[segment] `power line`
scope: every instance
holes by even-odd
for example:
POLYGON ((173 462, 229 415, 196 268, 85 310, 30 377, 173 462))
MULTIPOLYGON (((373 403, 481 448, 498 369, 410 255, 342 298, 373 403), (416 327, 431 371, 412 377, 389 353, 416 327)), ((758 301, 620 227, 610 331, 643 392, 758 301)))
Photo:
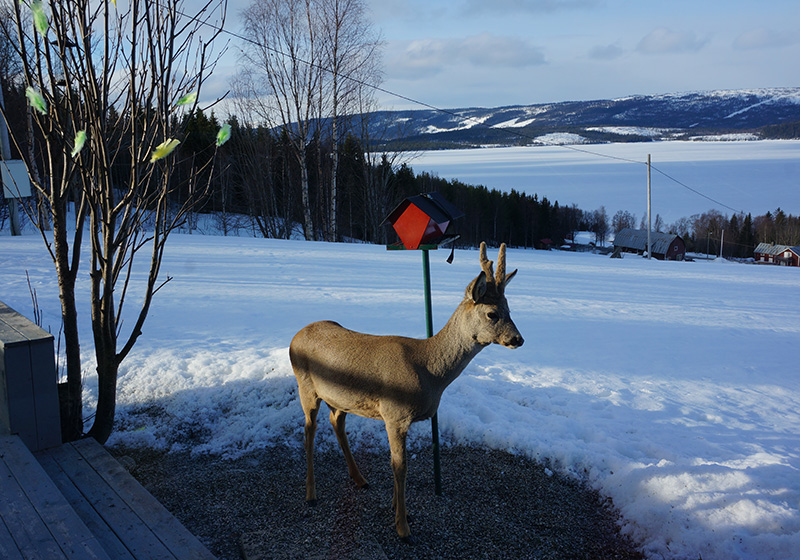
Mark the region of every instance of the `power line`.
POLYGON ((662 170, 652 165, 651 168, 670 180, 692 192, 718 205, 728 209, 736 213, 744 214, 744 211, 736 209, 713 198, 708 196, 697 190, 687 185, 681 181, 673 177, 662 170))
MULTIPOLYGON (((464 124, 471 119, 453 110, 444 109, 417 99, 395 92, 353 76, 335 71, 320 64, 307 61, 299 57, 285 53, 279 49, 275 48, 213 24, 178 10, 175 11, 195 22, 272 52, 281 56, 291 58, 315 69, 330 73, 361 86, 370 88, 374 90, 445 115, 452 116, 464 124)), ((599 152, 571 145, 543 142, 535 137, 513 129, 486 124, 482 122, 476 122, 473 126, 481 127, 490 130, 499 130, 526 140, 546 146, 557 147, 598 157, 647 166, 647 162, 599 152)), ((651 165, 651 168, 676 184, 713 203, 737 213, 745 213, 702 193, 656 167, 651 165)))

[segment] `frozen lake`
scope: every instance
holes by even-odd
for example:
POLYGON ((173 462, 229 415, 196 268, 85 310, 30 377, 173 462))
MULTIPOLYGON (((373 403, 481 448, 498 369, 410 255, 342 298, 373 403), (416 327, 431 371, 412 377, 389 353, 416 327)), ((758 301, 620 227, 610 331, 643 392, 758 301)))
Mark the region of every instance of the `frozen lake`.
POLYGON ((652 213, 660 215, 668 223, 713 209, 728 215, 738 211, 760 215, 779 207, 793 215, 800 214, 800 141, 683 142, 667 142, 558 146, 509 147, 423 152, 409 163, 416 172, 427 171, 444 178, 506 191, 513 189, 559 202, 560 206, 576 204, 581 209, 591 211, 604 205, 610 218, 618 210, 629 210, 640 219, 646 212, 647 154, 651 154, 652 213))

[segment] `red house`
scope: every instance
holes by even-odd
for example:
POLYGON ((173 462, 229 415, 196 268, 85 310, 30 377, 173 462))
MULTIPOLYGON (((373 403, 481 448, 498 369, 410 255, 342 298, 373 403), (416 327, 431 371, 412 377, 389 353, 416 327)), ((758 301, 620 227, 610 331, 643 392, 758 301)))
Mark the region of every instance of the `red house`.
POLYGON ((778 245, 770 243, 760 243, 754 251, 754 258, 757 263, 776 264, 784 266, 800 266, 800 247, 792 247, 784 245, 778 245))

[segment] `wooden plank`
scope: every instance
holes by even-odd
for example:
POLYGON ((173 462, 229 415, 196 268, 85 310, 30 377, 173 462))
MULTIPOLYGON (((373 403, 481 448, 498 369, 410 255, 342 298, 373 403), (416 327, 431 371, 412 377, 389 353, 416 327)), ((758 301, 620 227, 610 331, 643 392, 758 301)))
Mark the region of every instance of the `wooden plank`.
POLYGON ((168 549, 148 528, 137 514, 105 481, 76 449, 72 444, 66 444, 48 451, 72 482, 107 525, 118 537, 134 558, 145 560, 174 560, 174 556, 168 549))
POLYGON ((66 559, 65 555, 32 504, 13 472, 9 464, 14 462, 14 451, 8 441, 15 439, 20 440, 12 436, 3 436, 0 440, 0 452, 2 456, 0 463, 0 494, 3 498, 0 502, 0 515, 21 554, 27 558, 43 558, 66 559))
POLYGON ((9 529, 1 517, 0 520, 0 558, 7 560, 23 560, 22 555, 17 546, 13 538, 9 529))
POLYGON ((139 516, 167 547, 178 559, 206 559, 211 560, 215 558, 200 541, 192 534, 100 445, 94 439, 87 439, 72 443, 73 447, 92 465, 97 472, 139 516))
POLYGON ((134 560, 134 557, 94 508, 86 499, 51 454, 52 448, 35 454, 36 458, 67 500, 89 529, 109 556, 115 560, 134 560))
POLYGON ((97 540, 77 515, 38 462, 18 437, 9 436, 3 439, 4 462, 26 496, 29 504, 35 509, 35 514, 45 526, 43 532, 38 523, 32 522, 37 528, 37 536, 34 541, 41 538, 44 543, 44 532, 52 539, 61 555, 54 557, 73 559, 109 559, 97 540))

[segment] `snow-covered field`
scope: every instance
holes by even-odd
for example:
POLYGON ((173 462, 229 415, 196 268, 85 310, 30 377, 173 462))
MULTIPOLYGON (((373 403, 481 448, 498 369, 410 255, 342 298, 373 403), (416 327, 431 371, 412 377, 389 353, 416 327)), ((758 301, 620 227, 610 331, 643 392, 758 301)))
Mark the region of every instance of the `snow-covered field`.
MULTIPOLYGON (((617 210, 627 210, 640 218, 646 213, 647 155, 651 155, 652 165, 683 184, 677 183, 657 171, 651 173, 653 215, 658 214, 668 223, 713 209, 730 216, 736 211, 758 215, 781 208, 787 213, 800 215, 800 140, 781 141, 681 141, 560 146, 541 146, 429 151, 423 152, 409 163, 417 173, 427 171, 446 178, 505 191, 512 189, 558 202, 562 206, 577 204, 582 210, 591 211, 604 205, 610 218, 617 210)), ((551 144, 580 143, 573 135, 558 135, 540 140, 551 144)))
MULTIPOLYGON (((507 263, 520 271, 507 292, 514 319, 527 342, 517 351, 494 346, 484 350, 442 396, 440 426, 444 445, 460 442, 485 445, 540 459, 548 468, 584 479, 611 499, 623 515, 623 527, 652 558, 721 559, 795 559, 800 546, 800 389, 798 347, 800 340, 800 269, 715 262, 659 262, 628 256, 621 261, 590 254, 510 250, 507 263)), ((293 334, 310 321, 330 318, 356 330, 417 336, 424 335, 421 253, 388 251, 377 246, 186 235, 175 235, 169 242, 163 272, 175 278, 157 295, 143 337, 122 367, 119 388, 118 430, 110 442, 164 447, 235 456, 260 447, 286 443, 301 450, 302 416, 286 351, 293 334)), ((32 314, 25 272, 29 273, 44 314, 43 326, 58 330, 58 301, 51 264, 39 237, 31 234, 16 238, 0 236, 0 299, 26 315, 32 314)), ((457 251, 453 265, 445 264, 446 251, 432 253, 434 323, 438 330, 461 299, 465 286, 479 271, 476 251, 457 251)), ((353 446, 383 450, 388 448, 381 422, 352 417, 348 422, 353 446)), ((81 276, 87 415, 96 393, 86 307, 87 277, 81 276)), ((412 428, 411 447, 429 445, 429 424, 412 428)), ((318 445, 336 446, 331 428, 322 422, 318 445)))

